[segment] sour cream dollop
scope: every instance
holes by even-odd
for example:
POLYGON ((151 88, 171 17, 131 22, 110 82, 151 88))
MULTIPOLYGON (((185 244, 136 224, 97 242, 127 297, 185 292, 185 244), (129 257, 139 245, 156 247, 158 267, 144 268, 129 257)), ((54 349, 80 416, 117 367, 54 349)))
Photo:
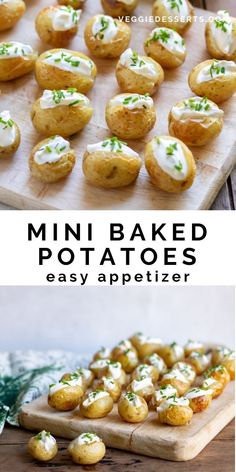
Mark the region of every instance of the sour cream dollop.
POLYGON ((217 60, 213 60, 212 62, 201 69, 197 76, 196 81, 197 83, 201 83, 206 82, 217 79, 218 78, 236 75, 236 63, 233 61, 229 61, 223 60, 219 61, 217 60))
POLYGON ((190 399, 192 399, 207 395, 212 395, 213 391, 210 389, 206 389, 208 390, 201 388, 194 388, 190 390, 185 394, 185 398, 190 399))
POLYGON ((95 38, 100 40, 104 44, 108 43, 117 35, 118 31, 118 25, 116 20, 110 16, 106 15, 97 15, 93 24, 92 29, 92 33, 95 38))
POLYGON ((236 39, 233 33, 233 22, 228 12, 224 10, 217 11, 217 17, 210 24, 211 31, 217 47, 223 54, 233 54, 236 49, 236 39))
POLYGON ((2 147, 6 147, 11 145, 14 143, 16 136, 16 128, 12 119, 11 118, 10 112, 6 110, 0 113, 0 146, 2 147))
POLYGON ((83 445, 90 444, 98 442, 101 442, 101 440, 96 434, 92 433, 83 433, 76 438, 70 443, 69 448, 73 448, 79 445, 83 445))
POLYGON ((29 56, 33 54, 33 50, 31 46, 29 45, 14 41, 10 41, 12 42, 4 43, 0 43, 0 59, 9 59, 19 57, 25 57, 29 56))
POLYGON ((40 99, 40 107, 43 109, 55 108, 59 106, 69 106, 73 107, 77 106, 81 107, 90 105, 89 99, 84 95, 77 92, 76 89, 69 89, 67 90, 44 90, 42 97, 40 99))
POLYGON ((152 144, 153 152, 158 164, 165 173, 169 175, 174 179, 178 181, 182 181, 187 177, 188 173, 188 164, 181 145, 173 139, 162 137, 164 138, 154 138, 152 144))
POLYGON ((169 12, 175 16, 179 18, 184 17, 188 17, 190 13, 188 4, 186 0, 176 0, 176 2, 174 2, 171 0, 162 0, 162 2, 165 7, 169 12))
POLYGON ((99 399, 103 398, 108 396, 109 398, 109 393, 105 391, 100 390, 93 392, 89 393, 87 398, 83 401, 83 406, 87 407, 99 399))
POLYGON ((170 398, 161 403, 160 405, 156 410, 158 413, 166 410, 171 406, 175 406, 184 407, 189 406, 189 401, 188 399, 183 397, 180 398, 176 397, 172 397, 174 398, 170 398))
POLYGON ((36 439, 37 440, 41 442, 45 450, 49 452, 55 446, 56 442, 55 438, 48 432, 44 430, 43 430, 35 437, 36 439))
POLYGON ((160 43, 163 47, 172 53, 183 54, 186 52, 186 48, 184 39, 175 31, 169 28, 161 27, 157 27, 152 31, 150 39, 147 41, 147 45, 151 42, 156 42, 160 43))
POLYGON ((111 107, 120 106, 122 106, 130 110, 143 109, 149 109, 153 107, 153 101, 151 97, 134 93, 129 95, 127 94, 122 94, 118 95, 111 99, 109 103, 111 107))
POLYGON ((125 67, 129 68, 130 70, 139 75, 141 75, 151 79, 157 77, 157 73, 156 69, 154 65, 151 61, 147 61, 142 55, 142 57, 140 56, 130 48, 129 48, 120 56, 119 63, 125 67))
POLYGON ((91 77, 92 73, 92 68, 93 66, 92 61, 86 58, 74 55, 74 51, 69 51, 65 49, 59 49, 61 50, 52 52, 48 51, 46 55, 42 60, 43 62, 48 64, 59 69, 75 73, 77 72, 83 76, 91 77))
MULTIPOLYGON (((206 98, 198 97, 193 97, 184 101, 172 107, 171 113, 173 117, 177 120, 181 120, 186 121, 184 120, 204 121, 207 117, 218 118, 222 118, 224 114, 223 110, 220 109, 215 103, 210 101, 206 98)), ((203 346, 201 343, 192 342, 187 344, 186 348, 192 349, 196 348, 197 349, 203 346)))
POLYGON ((57 8, 56 8, 54 12, 53 11, 52 25, 54 30, 57 31, 67 31, 73 28, 78 24, 81 12, 81 10, 74 10, 72 7, 68 6, 62 6, 57 8))
POLYGON ((87 152, 90 153, 99 152, 103 152, 107 153, 112 152, 120 154, 124 154, 129 156, 132 157, 139 157, 139 155, 120 140, 112 138, 108 138, 108 139, 95 144, 88 145, 87 148, 87 152))
POLYGON ((39 165, 42 165, 48 163, 53 163, 57 162, 61 159, 63 155, 67 154, 70 150, 70 143, 60 136, 55 136, 49 140, 35 153, 34 158, 35 162, 39 165))

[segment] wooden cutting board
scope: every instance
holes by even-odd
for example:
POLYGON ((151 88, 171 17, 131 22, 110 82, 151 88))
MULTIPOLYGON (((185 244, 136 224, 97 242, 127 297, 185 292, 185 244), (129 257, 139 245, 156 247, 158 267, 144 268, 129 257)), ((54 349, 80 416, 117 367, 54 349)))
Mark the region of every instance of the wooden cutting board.
POLYGON ((83 432, 95 432, 102 438, 106 446, 125 450, 144 455, 176 461, 186 461, 194 458, 234 417, 234 382, 231 382, 226 388, 221 396, 214 400, 211 406, 206 411, 194 415, 191 424, 187 426, 174 427, 158 424, 156 413, 150 413, 148 419, 140 424, 132 424, 123 422, 118 415, 116 405, 110 414, 104 418, 91 420, 80 417, 78 409, 71 412, 60 413, 47 406, 47 397, 42 397, 23 407, 20 416, 20 423, 24 428, 37 431, 45 429, 55 435, 71 439, 83 432))
MULTIPOLYGON (((32 177, 28 169, 28 158, 32 148, 42 137, 33 128, 30 118, 30 111, 32 104, 42 93, 35 80, 33 73, 15 81, 7 83, 0 83, 0 110, 9 109, 13 117, 19 124, 22 134, 22 143, 14 158, 0 160, 0 200, 17 208, 30 209, 50 209, 85 210, 92 209, 109 210, 113 209, 136 210, 187 210, 208 209, 231 171, 236 161, 235 125, 236 121, 236 101, 235 97, 221 105, 225 112, 225 125, 221 136, 205 147, 193 150, 197 163, 197 177, 192 188, 181 195, 173 195, 157 190, 150 182, 144 166, 136 183, 130 187, 114 190, 99 189, 87 184, 82 172, 82 157, 88 143, 94 143, 109 135, 104 117, 105 103, 119 91, 114 74, 116 60, 95 60, 98 67, 98 75, 94 89, 88 94, 94 106, 94 116, 89 125, 71 141, 77 155, 77 164, 71 176, 62 182, 50 185, 41 184, 32 177)), ((157 125, 143 142, 129 142, 128 144, 143 155, 144 144, 157 133, 168 134, 167 118, 170 108, 178 101, 193 95, 187 84, 188 73, 194 65, 208 58, 204 40, 204 23, 197 21, 186 36, 188 55, 185 65, 173 71, 166 71, 164 83, 154 98, 157 110, 157 125)), ((38 0, 33 2, 27 1, 27 12, 15 28, 6 33, 0 33, 0 41, 18 40, 30 44, 41 53, 51 47, 41 42, 34 29, 34 19, 40 8, 56 2, 47 0, 38 0)), ((102 11, 99 0, 87 0, 82 16, 79 34, 70 44, 70 48, 89 54, 83 40, 84 25, 91 16, 102 11)), ((131 46, 143 55, 143 43, 148 33, 155 27, 154 23, 131 23, 132 39, 131 46)), ((138 16, 151 14, 152 0, 141 0, 136 12, 138 16)), ((206 19, 211 13, 196 9, 196 14, 206 19)))

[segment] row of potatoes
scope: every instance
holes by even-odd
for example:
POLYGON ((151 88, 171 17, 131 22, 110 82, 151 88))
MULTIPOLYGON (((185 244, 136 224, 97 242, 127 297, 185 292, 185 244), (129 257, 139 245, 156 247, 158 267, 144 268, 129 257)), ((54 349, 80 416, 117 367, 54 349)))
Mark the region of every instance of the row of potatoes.
MULTIPOLYGON (((85 43, 92 54, 97 57, 109 58, 120 57, 116 69, 116 77, 120 88, 123 93, 112 98, 107 104, 105 113, 108 127, 115 136, 87 147, 83 160, 83 171, 89 183, 104 188, 114 188, 128 186, 137 179, 142 165, 142 160, 138 153, 126 145, 123 139, 140 139, 153 129, 156 121, 156 109, 151 97, 165 80, 163 68, 176 68, 184 62, 187 52, 185 42, 181 35, 192 25, 194 12, 189 2, 183 0, 172 3, 167 0, 157 0, 152 8, 159 26, 148 35, 144 45, 146 56, 140 55, 128 47, 131 37, 130 27, 123 20, 112 18, 118 14, 116 2, 102 2, 106 15, 96 15, 87 22, 84 33, 85 43), (175 8, 188 16, 188 21, 172 21, 162 24, 161 18, 171 14, 175 17, 175 8)), ((76 153, 65 138, 82 130, 89 122, 94 111, 89 99, 84 95, 93 87, 97 73, 96 65, 90 58, 79 52, 60 48, 47 51, 39 56, 30 46, 13 42, 0 44, 0 80, 11 80, 35 69, 36 80, 44 91, 42 97, 33 104, 31 118, 36 130, 47 137, 33 148, 29 161, 30 170, 37 179, 45 183, 55 182, 65 177, 72 171, 76 161, 76 153)), ((154 186, 168 192, 181 192, 191 187, 196 175, 195 157, 187 146, 202 146, 219 135, 223 127, 223 112, 216 104, 231 97, 236 92, 236 65, 233 60, 236 54, 236 20, 226 12, 220 12, 213 24, 217 32, 230 44, 229 35, 234 45, 227 53, 220 50, 210 20, 206 27, 207 48, 214 59, 205 61, 193 68, 189 75, 189 86, 197 96, 183 100, 172 107, 169 116, 169 136, 155 136, 147 145, 145 151, 145 166, 154 186)), ((43 9, 36 17, 36 30, 42 40, 58 47, 65 44, 77 34, 80 10, 75 10, 71 3, 78 9, 78 2, 64 0, 67 6, 51 6, 43 9)), ((20 143, 20 130, 7 111, 2 113, 2 130, 9 140, 8 145, 0 146, 0 157, 7 157, 15 152, 20 143)), ((119 2, 119 15, 130 14, 138 3, 137 2, 119 2)))
MULTIPOLYGON (((60 412, 75 410, 75 414, 91 419, 102 418, 108 415, 113 409, 115 402, 121 420, 130 423, 141 423, 148 417, 149 411, 157 413, 157 423, 175 426, 188 425, 191 421, 194 413, 201 412, 210 406, 212 400, 218 397, 223 391, 226 386, 235 376, 235 352, 227 348, 219 346, 213 349, 207 349, 204 344, 190 340, 183 347, 175 342, 167 345, 162 343, 160 339, 146 336, 141 333, 136 333, 132 336, 118 343, 112 350, 103 347, 95 353, 88 369, 78 368, 74 373, 65 373, 59 382, 49 386, 48 405, 60 412)), ((74 462, 83 463, 93 463, 87 461, 92 460, 97 461, 96 451, 104 457, 105 451, 103 442, 97 435, 87 432, 75 439, 68 448, 74 462), (86 455, 86 450, 90 451, 90 460, 86 455)), ((38 441, 38 435, 30 440, 29 451, 38 460, 48 460, 44 453, 44 446, 43 441, 38 441)), ((49 452, 54 457, 56 450, 53 446, 49 452)))

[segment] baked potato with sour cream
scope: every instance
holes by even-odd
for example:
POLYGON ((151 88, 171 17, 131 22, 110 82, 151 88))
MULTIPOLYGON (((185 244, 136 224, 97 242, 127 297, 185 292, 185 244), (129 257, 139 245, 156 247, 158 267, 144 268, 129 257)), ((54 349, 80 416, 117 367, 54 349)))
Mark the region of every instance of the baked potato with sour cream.
POLYGON ((84 4, 85 4, 86 0, 57 0, 58 4, 68 6, 74 7, 72 8, 77 9, 83 8, 84 4))
POLYGON ((0 158, 7 158, 13 155, 17 150, 20 144, 21 138, 20 130, 17 124, 12 119, 9 111, 5 110, 6 111, 0 112, 0 158))
POLYGON ((55 6, 53 5, 48 7, 43 8, 38 14, 35 20, 35 25, 36 31, 42 41, 55 47, 64 47, 74 38, 78 31, 78 27, 80 16, 80 12, 75 10, 70 6, 61 6, 59 5, 55 6))
POLYGON ((52 460, 56 455, 58 451, 57 443, 54 437, 47 431, 43 430, 35 436, 30 438, 28 442, 27 449, 28 452, 35 460, 44 462, 52 460))
POLYGON ((135 9, 138 4, 138 0, 101 0, 101 4, 106 14, 111 15, 111 16, 116 18, 130 15, 135 9))
POLYGON ((213 393, 211 389, 195 388, 191 388, 185 395, 185 399, 186 397, 189 401, 189 405, 190 407, 193 411, 193 413, 197 413, 202 411, 206 409, 211 405, 212 397, 212 393, 213 393))
POLYGON ((153 395, 155 390, 151 377, 143 376, 145 377, 140 377, 136 379, 133 379, 127 387, 127 392, 131 392, 136 394, 140 396, 146 400, 148 402, 150 401, 153 395))
POLYGON ((212 393, 212 397, 213 399, 218 397, 222 393, 224 389, 224 385, 213 377, 208 377, 203 381, 202 386, 203 389, 211 389, 212 393))
POLYGON ((25 75, 32 71, 34 69, 36 60, 38 55, 29 45, 14 41, 10 41, 6 43, 0 43, 0 81, 4 82, 13 80, 25 75))
POLYGON ((158 369, 153 365, 143 364, 139 364, 136 368, 132 373, 131 376, 131 380, 136 380, 141 377, 149 377, 151 378, 153 383, 155 384, 158 381, 160 373, 158 369))
POLYGON ((180 34, 183 34, 191 27, 194 15, 194 10, 191 4, 188 0, 177 0, 174 2, 170 0, 167 1, 163 0, 156 0, 153 5, 153 15, 157 24, 162 27, 167 27, 176 31, 180 34))
POLYGON ((167 367, 164 361, 161 356, 160 357, 157 353, 153 353, 144 358, 144 362, 154 367, 155 367, 155 369, 158 373, 158 375, 160 375, 164 373, 167 369, 167 367))
POLYGON ((10 1, 6 1, 0 2, 0 32, 5 31, 13 27, 20 19, 23 15, 26 9, 25 1, 21 0, 12 0, 10 1))
POLYGON ((93 465, 97 463, 102 460, 105 455, 106 451, 105 445, 101 439, 96 434, 92 433, 83 433, 72 441, 70 443, 68 447, 68 452, 72 459, 75 464, 86 465, 93 465))
POLYGON ((137 335, 137 339, 136 348, 138 352, 138 354, 141 360, 142 360, 146 357, 154 353, 156 353, 160 351, 162 346, 162 340, 158 338, 147 336, 140 334, 141 335, 137 335))
POLYGON ((144 44, 144 49, 147 56, 150 57, 160 64, 164 69, 173 69, 178 67, 182 65, 186 58, 187 52, 186 48, 185 41, 177 32, 169 28, 164 28, 158 27, 153 30, 148 36, 144 44))
POLYGON ((111 357, 111 350, 109 348, 102 346, 93 356, 93 360, 106 359, 110 359, 111 357))
POLYGON ((111 411, 113 407, 113 400, 111 396, 107 391, 98 389, 89 393, 88 393, 81 403, 80 406, 80 412, 84 417, 93 419, 96 418, 102 418, 108 415, 111 411))
POLYGON ((154 410, 161 405, 161 403, 172 397, 178 397, 178 393, 176 389, 171 385, 169 384, 165 384, 167 385, 160 386, 155 390, 149 403, 149 405, 150 409, 154 410))
POLYGON ((222 365, 226 368, 229 373, 231 381, 235 379, 235 353, 233 350, 231 353, 225 356, 221 362, 222 365))
POLYGON ((120 383, 116 380, 111 377, 105 377, 105 376, 100 379, 99 379, 94 382, 94 386, 96 390, 99 389, 104 390, 108 392, 112 398, 114 402, 117 402, 121 396, 122 390, 120 383))
POLYGON ((120 399, 118 403, 118 412, 121 418, 125 421, 131 423, 138 423, 143 421, 147 418, 148 414, 148 406, 144 398, 131 392, 126 392, 128 393, 123 394, 120 399))
POLYGON ((195 352, 199 352, 200 354, 204 354, 206 350, 206 349, 203 343, 189 339, 185 345, 184 348, 185 357, 188 357, 193 351, 195 352))
POLYGON ((168 368, 171 368, 176 362, 181 361, 184 359, 184 348, 175 342, 172 343, 167 345, 162 345, 159 351, 160 356, 162 357, 164 361, 168 368))
POLYGON ((152 182, 157 188, 170 193, 177 193, 182 192, 190 188, 194 181, 196 174, 196 164, 192 153, 188 147, 179 139, 168 136, 156 136, 146 145, 145 152, 145 166, 152 182))
POLYGON ((222 365, 216 365, 218 366, 209 367, 205 373, 204 374, 205 379, 212 377, 216 380, 222 383, 223 387, 225 387, 230 381, 230 375, 226 367, 222 365))
POLYGON ((50 385, 49 389, 48 398, 48 402, 49 406, 59 411, 70 411, 74 409, 78 406, 81 401, 84 394, 84 390, 79 379, 74 379, 72 380, 61 380, 56 384, 50 385))
POLYGON ((197 375, 201 375, 202 373, 206 371, 210 364, 210 359, 209 355, 203 354, 197 351, 192 351, 191 354, 184 360, 188 363, 195 369, 197 375))
POLYGON ((180 426, 189 424, 192 420, 193 412, 189 405, 189 400, 185 398, 180 398, 174 397, 168 399, 161 403, 157 409, 158 417, 158 422, 166 424, 173 426, 180 426))
POLYGON ((183 361, 179 361, 173 365, 173 369, 177 369, 183 374, 187 381, 191 384, 195 381, 196 377, 196 372, 194 368, 189 364, 183 361))
POLYGON ((224 358, 226 356, 232 352, 231 349, 228 348, 224 346, 218 346, 214 348, 211 353, 211 360, 213 365, 217 365, 222 363, 221 362, 224 358))
POLYGON ((213 21, 208 20, 205 30, 206 45, 209 53, 212 58, 219 59, 231 60, 236 61, 236 18, 230 16, 229 12, 222 10, 217 13, 217 15, 213 21))
POLYGON ((170 385, 176 389, 178 393, 179 397, 185 394, 189 388, 190 384, 189 380, 183 375, 180 370, 176 369, 171 369, 173 370, 168 371, 164 374, 158 384, 162 387, 166 385, 170 385))

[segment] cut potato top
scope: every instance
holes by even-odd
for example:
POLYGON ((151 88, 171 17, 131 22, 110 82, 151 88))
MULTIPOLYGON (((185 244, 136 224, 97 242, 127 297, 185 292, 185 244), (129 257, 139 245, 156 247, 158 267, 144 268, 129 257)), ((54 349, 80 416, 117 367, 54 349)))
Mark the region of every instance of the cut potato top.
POLYGON ((129 48, 120 56, 119 64, 123 65, 123 66, 128 68, 138 75, 141 75, 151 79, 157 77, 158 74, 153 62, 147 59, 143 56, 139 56, 136 52, 129 48))
POLYGON ((187 19, 190 13, 189 6, 187 0, 174 0, 176 1, 170 0, 162 0, 162 3, 171 15, 175 16, 178 18, 184 17, 187 19))
POLYGON ((181 397, 179 398, 175 396, 169 398, 163 402, 161 404, 158 408, 157 406, 157 412, 161 412, 166 410, 173 406, 182 407, 190 406, 189 405, 189 401, 187 398, 181 397))
POLYGON ((87 152, 90 153, 99 152, 114 153, 123 154, 132 157, 139 157, 139 155, 124 143, 114 136, 113 138, 109 138, 105 140, 95 144, 88 145, 87 148, 87 152))
POLYGON ((96 434, 92 433, 83 433, 80 435, 72 441, 71 445, 70 445, 72 448, 77 446, 78 445, 86 445, 102 441, 96 434))
POLYGON ((169 51, 174 54, 175 53, 185 54, 186 50, 185 41, 176 31, 169 28, 161 27, 157 27, 152 31, 151 35, 147 41, 146 42, 146 46, 153 42, 157 42, 161 44, 163 47, 169 51))
POLYGON ((128 403, 134 407, 138 408, 144 405, 141 398, 136 394, 132 392, 128 392, 124 394, 123 397, 128 403))
POLYGON ((171 397, 177 395, 177 390, 171 385, 167 384, 167 385, 162 386, 157 390, 156 390, 154 394, 156 401, 161 401, 166 400, 171 397))
POLYGON ((96 15, 94 18, 94 22, 92 28, 92 32, 94 37, 97 39, 101 40, 104 44, 108 43, 112 40, 114 39, 118 32, 118 25, 117 21, 112 18, 111 16, 105 15, 96 15))
POLYGON ((193 97, 180 102, 172 107, 171 113, 173 117, 177 120, 187 120, 192 119, 195 121, 202 121, 209 117, 218 118, 222 118, 224 114, 223 110, 222 110, 213 102, 209 100, 205 97, 193 97))
POLYGON ((130 110, 143 109, 149 109, 153 107, 154 103, 152 99, 148 94, 146 95, 142 95, 135 93, 131 94, 121 94, 116 96, 110 100, 109 105, 110 107, 122 106, 130 110))
POLYGON ((208 389, 202 388, 192 388, 183 396, 188 399, 192 399, 207 395, 212 395, 213 391, 211 389, 207 388, 208 389))
POLYGON ((163 137, 159 138, 154 138, 152 142, 152 146, 154 155, 159 165, 164 172, 169 175, 174 179, 178 181, 184 180, 187 176, 189 171, 188 166, 187 160, 185 156, 184 152, 180 143, 173 138, 167 137, 163 137))
POLYGON ((4 59, 20 57, 24 57, 31 56, 34 52, 31 46, 29 45, 14 41, 10 41, 12 42, 4 43, 0 43, 0 59, 4 59))
POLYGON ((64 49, 59 49, 61 50, 48 51, 48 54, 44 57, 42 59, 43 62, 63 70, 75 73, 79 73, 83 76, 87 76, 92 77, 93 62, 88 58, 83 57, 75 55, 73 51, 71 51, 64 49))
POLYGON ((230 16, 228 12, 224 10, 217 11, 217 16, 214 21, 209 23, 212 34, 217 47, 223 54, 233 54, 236 49, 236 38, 233 34, 233 20, 230 16))
POLYGON ((236 77, 236 64, 234 61, 218 60, 213 60, 212 62, 208 64, 201 68, 197 76, 196 80, 197 84, 210 81, 221 77, 234 76, 236 77))
POLYGON ((163 380, 170 379, 175 379, 180 381, 184 383, 188 383, 188 381, 186 377, 179 369, 175 368, 173 368, 173 369, 163 375, 163 380))
POLYGON ((45 90, 42 95, 40 99, 40 108, 45 109, 54 108, 60 106, 81 107, 90 105, 90 101, 85 95, 78 93, 75 88, 70 88, 66 90, 45 90))
POLYGON ((143 376, 145 377, 137 378, 139 379, 134 379, 131 384, 133 390, 135 394, 136 393, 139 391, 148 387, 153 387, 153 383, 151 377, 143 376))
POLYGON ((50 14, 52 17, 52 26, 55 31, 67 31, 77 26, 80 18, 81 10, 75 10, 70 6, 60 6, 58 7, 52 7, 52 12, 51 10, 50 14))
POLYGON ((55 136, 51 138, 35 153, 34 158, 35 162, 39 165, 42 165, 48 163, 53 163, 57 162, 61 159, 63 155, 65 155, 70 152, 70 143, 60 136, 55 136))
POLYGON ((10 112, 8 111, 4 111, 0 113, 0 147, 6 147, 10 146, 15 142, 16 134, 16 129, 14 125, 14 121, 11 119, 10 112))
POLYGON ((56 443, 56 441, 54 437, 48 432, 44 430, 42 431, 34 437, 34 440, 40 442, 42 447, 48 452, 50 452, 55 447, 56 443))
POLYGON ((87 397, 83 402, 83 406, 86 407, 90 406, 92 404, 96 401, 102 398, 108 397, 110 396, 108 392, 107 391, 99 390, 95 390, 97 391, 90 392, 87 397))

